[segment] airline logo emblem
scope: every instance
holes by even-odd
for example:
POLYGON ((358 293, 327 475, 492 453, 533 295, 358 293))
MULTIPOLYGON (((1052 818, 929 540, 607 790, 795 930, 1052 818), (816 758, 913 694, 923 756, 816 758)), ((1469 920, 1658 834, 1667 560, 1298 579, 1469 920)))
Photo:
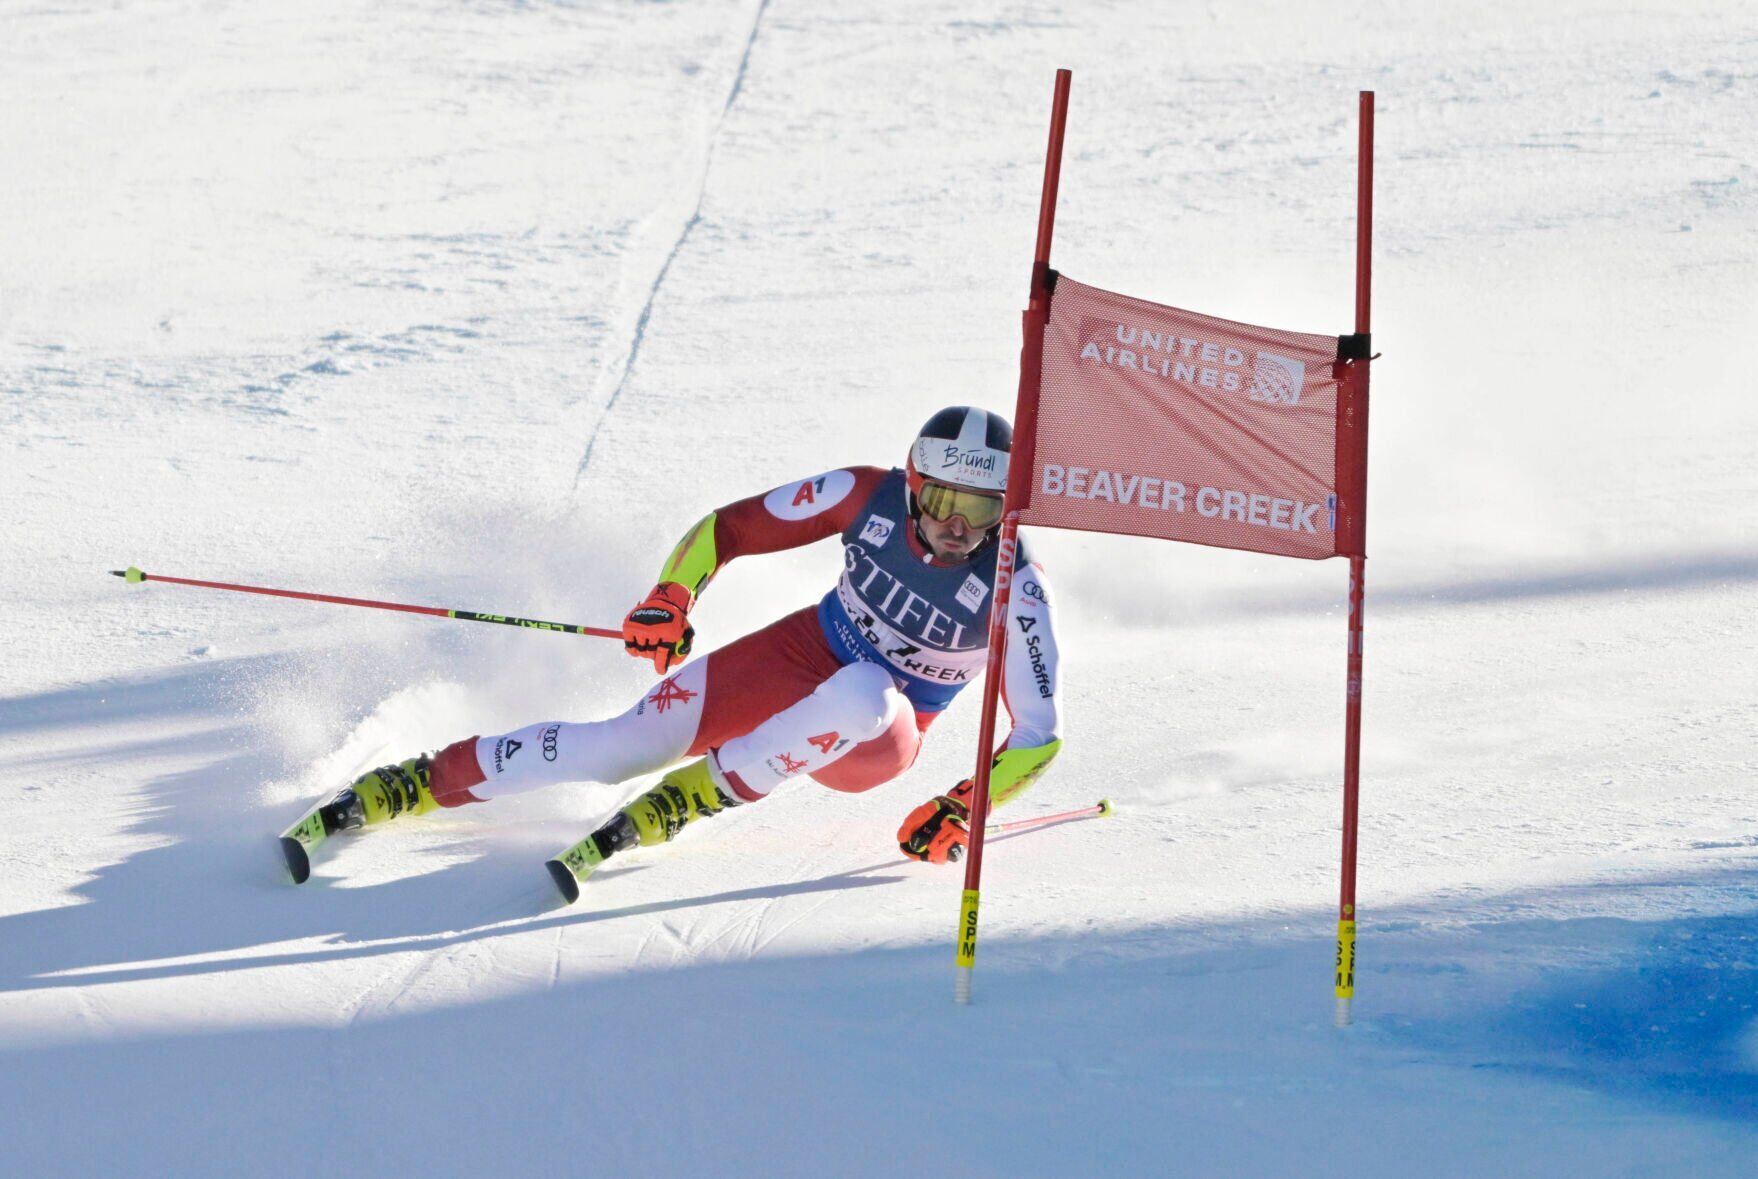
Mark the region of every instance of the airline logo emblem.
POLYGON ((1298 405, 1305 381, 1306 365, 1303 361, 1264 351, 1258 351, 1248 394, 1248 400, 1274 405, 1298 405))

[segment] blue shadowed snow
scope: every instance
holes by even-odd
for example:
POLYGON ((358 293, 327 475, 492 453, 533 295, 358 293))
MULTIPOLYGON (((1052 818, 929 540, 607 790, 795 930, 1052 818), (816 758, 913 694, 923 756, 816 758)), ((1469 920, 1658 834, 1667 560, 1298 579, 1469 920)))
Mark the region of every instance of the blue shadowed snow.
POLYGON ((1411 1022, 1397 1028, 1396 1038, 1477 1068, 1509 1070, 1684 1112, 1751 1122, 1758 1117, 1758 910, 1746 913, 1662 921, 1630 921, 1602 918, 1547 922, 1521 921, 1477 928, 1473 934, 1516 954, 1524 941, 1546 957, 1568 954, 1608 959, 1597 966, 1544 968, 1536 985, 1523 988, 1495 1007, 1476 1004, 1447 1020, 1411 1022))

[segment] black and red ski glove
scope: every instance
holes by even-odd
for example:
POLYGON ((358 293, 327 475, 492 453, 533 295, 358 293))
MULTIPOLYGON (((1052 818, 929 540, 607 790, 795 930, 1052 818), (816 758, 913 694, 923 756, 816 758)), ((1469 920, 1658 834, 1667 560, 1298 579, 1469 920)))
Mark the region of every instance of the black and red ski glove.
POLYGON ((975 783, 967 778, 950 791, 918 806, 907 816, 898 832, 899 845, 904 854, 914 859, 935 863, 955 862, 960 859, 969 841, 969 801, 975 783))
POLYGON ((657 672, 663 674, 688 656, 695 633, 686 616, 691 604, 688 590, 676 582, 666 582, 655 586, 648 596, 625 617, 622 630, 625 650, 636 657, 651 658, 657 672))

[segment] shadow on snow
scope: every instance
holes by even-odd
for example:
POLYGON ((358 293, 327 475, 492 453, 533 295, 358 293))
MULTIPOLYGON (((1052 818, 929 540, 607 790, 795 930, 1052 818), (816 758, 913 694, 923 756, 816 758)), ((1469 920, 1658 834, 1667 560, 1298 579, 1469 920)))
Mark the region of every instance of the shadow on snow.
MULTIPOLYGON (((1407 1164, 1446 1174, 1530 1165, 1535 1138, 1567 1153, 1602 1148, 1600 1126, 1545 1127, 1555 1093, 1584 1091, 1719 1129, 1708 1140, 1652 1137, 1657 1168, 1701 1148, 1697 1173, 1717 1171, 1727 1135, 1747 1135, 1758 1112, 1758 942, 1749 911, 1655 919, 1509 917, 1564 904, 1593 911, 1684 911, 1710 885, 1749 896, 1758 866, 1667 879, 1525 892, 1453 906, 1437 902, 1369 915, 1362 928, 1361 1023, 1349 1034, 1328 1027, 1328 943, 1323 915, 985 942, 978 1007, 953 1008, 947 950, 941 944, 568 978, 561 968, 547 989, 384 1013, 341 1027, 221 1028, 5 1049, 0 1067, 47 1117, 0 1149, 32 1174, 113 1156, 144 1140, 195 1172, 244 1167, 313 1133, 364 1150, 354 1165, 553 1166, 581 1153, 650 1162, 653 1173, 797 1173, 841 1158, 841 1173, 892 1173, 903 1141, 942 1157, 966 1146, 947 1110, 977 1102, 986 1113, 971 1174, 1138 1168, 1175 1154, 1194 1171, 1297 1165, 1334 1126, 1353 1120, 1407 1164), (1471 1119, 1436 1120, 1454 1102, 1477 1102, 1525 1128, 1486 1146, 1471 1119)), ((557 910, 536 864, 487 853, 488 841, 464 835, 465 855, 423 875, 358 888, 292 888, 282 879, 268 831, 295 813, 263 815, 227 787, 266 773, 261 755, 233 751, 244 730, 234 724, 191 738, 210 763, 150 781, 136 831, 169 841, 104 866, 75 890, 87 903, 0 917, 0 990, 19 998, 51 989, 162 980, 445 947, 683 909, 888 885, 886 862, 797 881, 601 910, 557 910), (334 939, 317 951, 276 953, 266 948, 314 936, 334 939)), ((131 701, 150 719, 190 709, 227 671, 179 669, 161 682, 87 688, 87 697, 131 701)), ((8 728, 72 726, 83 705, 78 691, 7 703, 8 728)), ((429 832, 407 838, 418 856, 429 832)))

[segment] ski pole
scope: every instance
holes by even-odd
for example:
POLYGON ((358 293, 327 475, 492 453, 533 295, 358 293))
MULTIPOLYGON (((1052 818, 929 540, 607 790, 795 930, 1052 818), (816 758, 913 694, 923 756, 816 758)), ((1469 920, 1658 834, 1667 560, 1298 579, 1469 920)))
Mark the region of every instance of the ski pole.
POLYGON ((216 582, 145 573, 132 565, 126 570, 110 570, 112 575, 124 578, 130 584, 151 581, 377 609, 413 613, 460 620, 494 623, 532 629, 607 638, 622 639, 622 632, 617 630, 462 610, 387 602, 246 585, 216 582))
POLYGON ((1045 816, 1008 822, 987 824, 984 829, 986 835, 995 835, 1024 830, 1053 823, 1091 818, 1108 817, 1115 813, 1113 805, 1109 800, 1101 800, 1092 806, 1045 816))

